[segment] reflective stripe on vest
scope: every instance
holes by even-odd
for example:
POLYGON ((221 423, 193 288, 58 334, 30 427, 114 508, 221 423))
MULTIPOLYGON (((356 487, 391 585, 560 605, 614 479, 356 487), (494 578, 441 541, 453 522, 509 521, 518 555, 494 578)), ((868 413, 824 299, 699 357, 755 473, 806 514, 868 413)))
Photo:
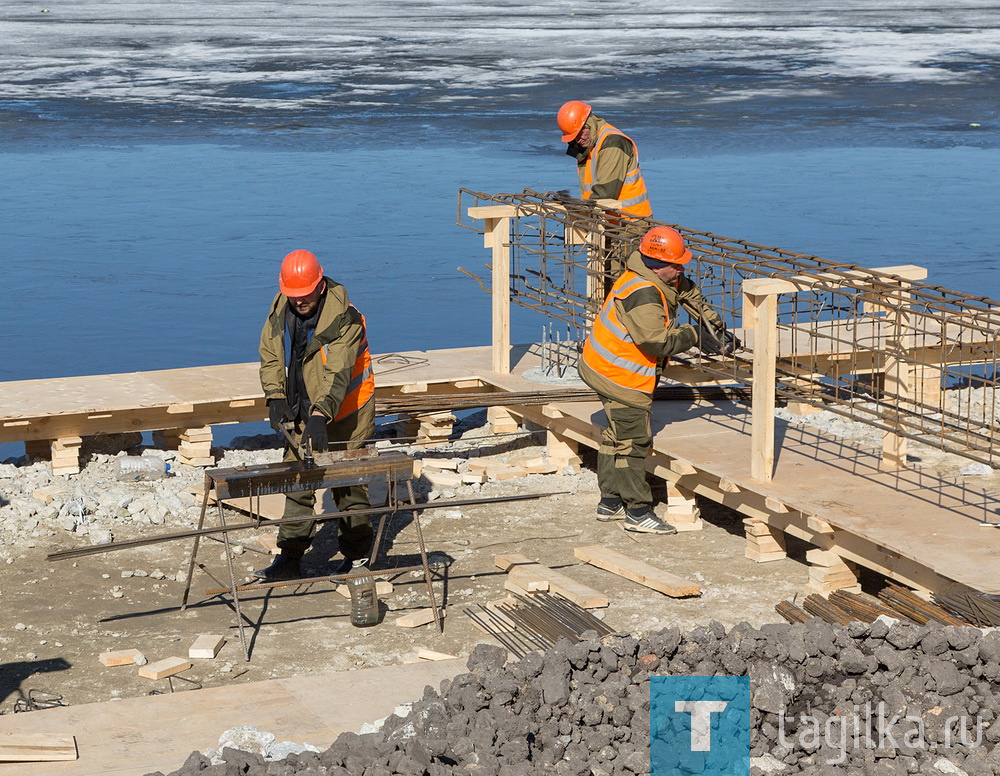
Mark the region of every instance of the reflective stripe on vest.
POLYGON ((623 213, 636 217, 646 217, 652 214, 644 181, 639 166, 637 145, 630 138, 612 125, 606 123, 599 133, 584 165, 582 165, 581 195, 583 199, 591 199, 598 154, 606 139, 612 135, 620 135, 632 144, 634 153, 617 199, 622 203, 620 209, 623 213))
POLYGON ((365 332, 364 336, 358 347, 358 352, 352 370, 351 379, 348 385, 346 394, 334 419, 336 421, 342 420, 362 407, 374 396, 375 387, 370 352, 368 347, 366 321, 363 315, 359 312, 365 332))
POLYGON ((663 293, 655 284, 628 269, 614 284, 583 348, 582 358, 589 367, 620 387, 652 394, 655 387, 657 360, 646 355, 638 348, 618 317, 615 301, 624 299, 638 289, 649 287, 654 288, 660 296, 666 316, 666 325, 669 325, 669 313, 663 293))

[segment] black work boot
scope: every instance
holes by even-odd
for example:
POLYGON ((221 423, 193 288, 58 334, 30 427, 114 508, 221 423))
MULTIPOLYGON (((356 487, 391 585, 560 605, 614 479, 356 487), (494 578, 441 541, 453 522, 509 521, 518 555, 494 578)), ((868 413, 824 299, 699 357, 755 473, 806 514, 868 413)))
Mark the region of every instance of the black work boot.
POLYGON ((301 556, 289 555, 282 553, 277 556, 269 567, 252 572, 252 576, 267 582, 295 579, 302 576, 300 564, 301 556))

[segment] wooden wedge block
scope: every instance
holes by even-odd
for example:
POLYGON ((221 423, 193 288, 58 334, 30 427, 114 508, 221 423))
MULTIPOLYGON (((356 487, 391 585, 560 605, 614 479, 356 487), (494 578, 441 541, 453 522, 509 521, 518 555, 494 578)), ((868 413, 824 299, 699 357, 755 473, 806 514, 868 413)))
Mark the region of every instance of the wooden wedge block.
POLYGON ((494 556, 496 566, 507 569, 510 582, 527 592, 530 582, 547 582, 551 592, 560 594, 583 608, 603 608, 609 606, 609 600, 606 595, 575 580, 562 573, 535 562, 520 554, 510 554, 494 556))
POLYGON ((447 470, 455 472, 464 459, 460 458, 424 458, 420 460, 425 469, 430 469, 447 470))
POLYGON ((126 665, 133 665, 137 656, 142 656, 142 652, 137 649, 127 649, 100 653, 99 659, 102 664, 108 667, 126 665))
POLYGON ((262 534, 257 537, 258 544, 271 555, 277 555, 281 552, 277 545, 277 535, 271 534, 262 534))
POLYGON ((601 545, 574 548, 574 556, 587 563, 611 572, 672 597, 681 597, 698 596, 701 592, 700 586, 668 571, 662 570, 601 545))
POLYGON ((0 737, 0 762, 29 762, 74 761, 78 758, 75 737, 71 735, 56 735, 44 733, 2 733, 0 737))
POLYGON ((188 654, 190 659, 214 659, 225 643, 225 638, 220 635, 207 635, 203 634, 198 636, 189 648, 188 654))
POLYGON ((423 660, 435 661, 457 659, 458 656, 426 649, 419 649, 417 653, 417 657, 423 660))
POLYGON ((158 680, 181 672, 190 669, 193 665, 189 660, 177 657, 170 657, 142 667, 139 671, 139 676, 152 680, 158 680))
POLYGON ((51 503, 57 496, 69 494, 67 490, 59 484, 49 484, 33 491, 32 496, 37 499, 41 500, 47 504, 51 503))
MULTIPOLYGON (((434 622, 433 610, 429 608, 425 608, 418 611, 406 614, 401 616, 395 620, 395 625, 399 627, 408 628, 412 628, 419 627, 434 622)), ((442 607, 437 610, 442 618, 445 616, 446 610, 442 607)))

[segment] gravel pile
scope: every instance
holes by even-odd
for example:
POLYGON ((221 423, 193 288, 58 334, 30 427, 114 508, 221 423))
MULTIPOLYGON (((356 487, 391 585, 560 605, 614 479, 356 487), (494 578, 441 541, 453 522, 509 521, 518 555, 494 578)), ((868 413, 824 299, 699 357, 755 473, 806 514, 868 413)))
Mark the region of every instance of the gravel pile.
POLYGON ((215 755, 216 764, 196 751, 173 776, 321 776, 527 776, 535 774, 630 776, 649 773, 650 675, 745 676, 749 681, 752 748, 741 772, 748 774, 871 774, 875 776, 936 773, 991 775, 1000 772, 1000 724, 994 725, 1000 704, 1000 632, 936 626, 916 626, 887 619, 842 628, 817 620, 804 624, 774 624, 755 629, 744 623, 727 632, 716 622, 684 634, 670 628, 638 638, 614 636, 560 643, 546 653, 534 653, 506 666, 506 651, 481 643, 468 660, 469 672, 442 683, 440 693, 428 687, 406 716, 390 715, 375 733, 343 733, 327 751, 298 753, 277 761, 227 747, 215 755), (869 729, 855 740, 851 731, 842 739, 839 726, 853 718, 869 729))

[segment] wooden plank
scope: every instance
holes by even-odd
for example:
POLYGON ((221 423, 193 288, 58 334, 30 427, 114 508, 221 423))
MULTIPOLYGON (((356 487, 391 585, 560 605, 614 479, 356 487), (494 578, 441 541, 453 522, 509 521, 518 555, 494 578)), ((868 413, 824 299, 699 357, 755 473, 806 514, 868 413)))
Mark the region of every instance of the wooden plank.
POLYGON ((458 656, 426 649, 419 649, 417 653, 417 657, 423 660, 433 660, 431 661, 456 659, 458 656))
POLYGON ((542 565, 520 554, 494 555, 494 561, 498 567, 507 570, 511 582, 527 592, 531 583, 547 582, 551 591, 559 594, 585 608, 603 608, 609 606, 609 600, 606 595, 575 580, 560 572, 542 565))
POLYGON ((593 545, 574 548, 574 556, 585 562, 675 598, 697 596, 702 592, 699 585, 670 572, 660 569, 601 545, 593 545))
POLYGON ((502 374, 510 374, 510 248, 509 243, 510 217, 496 218, 491 234, 492 264, 492 284, 491 288, 492 308, 492 371, 502 374))
POLYGON ((189 660, 178 657, 170 657, 142 667, 139 671, 139 676, 152 680, 158 680, 181 672, 190 669, 193 665, 189 660))
MULTIPOLYGON (((434 622, 434 617, 433 610, 429 608, 425 608, 418 611, 406 614, 401 616, 395 620, 394 624, 399 627, 408 628, 416 628, 434 622)), ((444 618, 446 611, 443 607, 439 607, 438 611, 440 616, 444 618)))
POLYGON ((105 652, 99 655, 99 659, 102 664, 109 667, 125 665, 133 665, 137 657, 142 658, 143 654, 140 650, 134 648, 121 650, 105 652))
POLYGON ((29 762, 74 761, 78 758, 75 737, 71 735, 55 735, 44 733, 2 733, 0 737, 0 762, 29 762))
POLYGON ((225 638, 220 635, 213 635, 203 634, 198 636, 189 648, 188 655, 190 659, 214 659, 225 643, 225 638))
POLYGON ((753 371, 751 477, 764 483, 772 480, 774 465, 774 412, 777 346, 777 298, 776 294, 758 295, 745 289, 758 281, 744 281, 743 318, 754 330, 754 348, 753 371))

